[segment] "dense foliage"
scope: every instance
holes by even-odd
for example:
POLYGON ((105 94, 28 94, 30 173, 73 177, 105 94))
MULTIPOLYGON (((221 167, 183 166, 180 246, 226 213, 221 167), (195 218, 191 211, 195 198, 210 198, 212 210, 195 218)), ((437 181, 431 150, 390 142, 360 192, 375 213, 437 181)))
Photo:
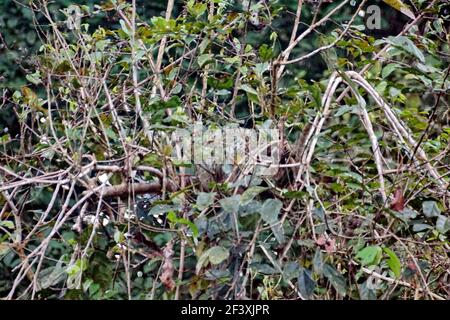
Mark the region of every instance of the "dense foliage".
POLYGON ((24 13, 22 18, 39 22, 37 30, 27 29, 12 17, 2 14, 0 23, 9 27, 7 42, 16 39, 31 50, 33 58, 12 69, 18 60, 13 49, 0 53, 0 69, 6 83, 0 107, 0 297, 11 299, 427 299, 450 299, 450 199, 450 122, 449 107, 450 11, 446 0, 385 1, 335 1, 318 4, 308 1, 242 1, 222 0, 154 1, 146 7, 139 1, 109 0, 80 5, 64 0, 51 5, 45 0, 35 0, 21 6, 8 5, 6 10, 24 13), (275 128, 281 131, 281 165, 274 176, 260 176, 249 171, 245 162, 229 165, 177 161, 171 156, 177 151, 165 137, 177 129, 188 128, 200 120, 205 128, 275 128), (367 28, 367 6, 377 4, 387 19, 382 20, 380 31, 367 28), (82 14, 80 26, 68 23, 76 10, 82 14))

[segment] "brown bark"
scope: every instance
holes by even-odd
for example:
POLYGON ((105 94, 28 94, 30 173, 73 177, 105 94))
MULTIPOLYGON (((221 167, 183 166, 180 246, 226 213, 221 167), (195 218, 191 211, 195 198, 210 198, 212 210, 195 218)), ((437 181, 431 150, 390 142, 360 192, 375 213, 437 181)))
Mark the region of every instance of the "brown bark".
MULTIPOLYGON (((114 186, 106 187, 103 192, 103 197, 112 197, 121 196, 119 197, 127 196, 132 193, 136 194, 155 193, 161 193, 162 187, 158 181, 153 183, 140 183, 126 184, 126 183, 114 186)), ((167 184, 167 188, 170 192, 175 190, 171 184, 167 184)))

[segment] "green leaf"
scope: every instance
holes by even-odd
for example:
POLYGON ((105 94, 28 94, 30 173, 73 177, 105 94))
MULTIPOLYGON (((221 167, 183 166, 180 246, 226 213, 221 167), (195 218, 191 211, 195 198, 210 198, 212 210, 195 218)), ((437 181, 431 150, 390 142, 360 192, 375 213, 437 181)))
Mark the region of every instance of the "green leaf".
POLYGON ((298 277, 299 273, 299 267, 298 263, 294 261, 290 261, 284 266, 283 271, 283 277, 285 281, 289 281, 293 279, 294 278, 298 277))
POLYGON ((437 205, 438 204, 434 201, 425 201, 422 203, 422 207, 424 215, 429 218, 434 217, 436 217, 440 215, 441 211, 437 205))
POLYGON ((425 57, 422 52, 418 49, 412 40, 405 36, 399 36, 395 37, 391 36, 386 39, 386 42, 391 44, 408 53, 414 56, 418 59, 423 63, 425 63, 425 57))
POLYGON ((416 211, 409 208, 405 208, 400 212, 400 216, 407 219, 408 220, 416 218, 418 214, 416 211))
POLYGON ((208 251, 208 257, 211 264, 215 265, 219 264, 225 260, 229 257, 229 250, 221 246, 217 246, 210 248, 208 251))
POLYGON ((217 193, 215 192, 206 193, 204 192, 200 192, 197 197, 196 205, 199 210, 203 210, 210 207, 214 202, 214 199, 217 193))
POLYGON ((406 15, 412 19, 415 19, 415 15, 414 14, 408 5, 404 4, 401 0, 382 0, 386 3, 395 9, 401 12, 406 15))
POLYGON ((123 19, 120 19, 119 22, 121 26, 122 31, 127 35, 129 36, 131 35, 131 31, 128 27, 126 23, 123 19))
POLYGON ((109 127, 105 129, 106 135, 113 140, 118 140, 118 138, 115 132, 114 131, 111 127, 109 127))
POLYGON ((87 292, 89 288, 93 283, 94 282, 93 280, 89 278, 90 279, 86 279, 84 282, 82 288, 83 286, 83 291, 86 292, 87 292))
POLYGON ((266 223, 271 224, 272 224, 278 221, 278 217, 280 212, 283 205, 283 204, 280 200, 276 199, 267 199, 264 203, 260 210, 261 217, 266 223))
POLYGON ((355 107, 354 106, 344 105, 340 107, 339 108, 335 114, 336 118, 337 117, 341 116, 355 109, 355 107))
POLYGON ((360 285, 358 285, 358 287, 360 296, 360 300, 376 300, 376 292, 368 287, 368 281, 370 280, 367 280, 360 285))
POLYGON ((205 64, 207 62, 211 60, 212 60, 213 55, 211 54, 203 54, 198 56, 197 62, 200 67, 203 67, 205 64))
POLYGON ((205 264, 207 264, 208 260, 209 250, 207 250, 203 252, 199 258, 196 265, 196 274, 199 274, 200 271, 205 264))
POLYGON ((450 231, 450 220, 449 218, 442 215, 439 215, 436 222, 436 228, 440 233, 445 234, 449 231, 450 231))
POLYGON ((42 289, 46 289, 57 284, 66 278, 67 274, 66 275, 66 271, 63 267, 63 259, 65 256, 63 255, 59 260, 56 265, 45 269, 40 272, 39 275, 38 279, 39 285, 42 289))
POLYGON ((266 63, 259 63, 255 65, 255 73, 260 77, 262 77, 264 72, 268 70, 269 66, 269 63, 265 62, 266 63))
POLYGON ((14 223, 15 222, 9 221, 0 221, 0 226, 13 230, 15 228, 14 223))
POLYGON ((377 92, 383 95, 387 87, 388 83, 385 81, 381 81, 380 84, 379 82, 375 88, 377 92))
POLYGON ((169 221, 173 223, 177 223, 178 219, 175 212, 173 211, 169 211, 167 215, 168 222, 169 221))
POLYGON ((39 71, 37 71, 32 74, 26 75, 26 79, 36 85, 42 83, 41 78, 40 80, 41 75, 39 71))
POLYGON ((176 220, 176 222, 182 224, 187 225, 190 229, 194 238, 198 237, 199 232, 198 228, 194 223, 187 219, 183 218, 180 218, 176 220))
POLYGON ((363 266, 373 265, 377 265, 381 259, 382 249, 380 246, 368 246, 357 253, 356 257, 363 266))
POLYGON ((330 282, 337 292, 343 296, 347 295, 346 294, 347 286, 346 281, 343 275, 338 272, 334 267, 329 264, 325 264, 323 269, 323 273, 324 275, 330 282))
POLYGON ((320 249, 317 249, 314 256, 313 261, 313 268, 314 272, 320 276, 322 276, 323 272, 323 268, 324 264, 323 257, 322 253, 320 249))
POLYGON ((257 213, 260 211, 262 204, 260 201, 254 200, 245 205, 242 205, 239 210, 239 216, 245 217, 251 214, 257 213))
POLYGON ((241 196, 239 195, 235 195, 230 197, 222 199, 219 202, 224 211, 228 212, 229 213, 235 213, 238 211, 240 203, 240 200, 241 196))
POLYGON ((232 65, 237 63, 240 62, 240 58, 239 56, 235 56, 233 57, 228 57, 224 58, 224 61, 232 65))
POLYGON ((273 52, 272 48, 267 45, 268 44, 264 44, 260 46, 259 50, 259 54, 261 58, 261 60, 265 62, 268 61, 273 58, 273 52))
POLYGON ((310 299, 312 296, 314 292, 315 286, 315 281, 313 280, 311 271, 302 267, 301 267, 299 271, 298 281, 297 283, 298 289, 301 295, 304 299, 310 299))
POLYGON ((248 85, 246 84, 242 84, 240 87, 240 89, 246 92, 254 95, 258 95, 257 91, 248 85))
POLYGON ((151 22, 155 28, 156 29, 161 32, 162 31, 169 31, 170 27, 170 26, 168 22, 164 17, 158 16, 156 16, 151 18, 151 22))
POLYGON ((156 216, 167 213, 171 211, 178 211, 179 207, 178 205, 170 205, 162 204, 158 204, 154 206, 153 206, 150 211, 149 210, 148 216, 156 216))
POLYGON ((16 27, 19 21, 19 19, 12 17, 10 17, 6 19, 6 23, 8 28, 13 29, 16 27))
POLYGON ((273 267, 267 264, 261 264, 253 263, 255 264, 251 264, 251 267, 255 269, 258 272, 263 274, 270 275, 278 274, 280 272, 273 267))
POLYGON ((401 67, 398 64, 394 63, 390 63, 383 68, 382 73, 382 78, 386 78, 394 71, 401 67))
POLYGON ((98 291, 100 288, 100 284, 96 283, 93 283, 89 288, 89 294, 91 297, 95 295, 98 291))
POLYGON ((187 6, 189 13, 190 13, 196 17, 198 17, 202 15, 207 9, 207 4, 205 3, 200 3, 202 2, 197 3, 193 0, 189 0, 191 1, 188 1, 187 6))
POLYGON ((384 250, 384 251, 389 257, 389 258, 387 262, 389 267, 393 272, 397 278, 400 278, 401 274, 401 263, 395 252, 390 249, 386 247, 382 249, 384 250))
POLYGON ((65 270, 67 274, 72 277, 79 273, 80 272, 80 268, 76 265, 75 264, 68 266, 65 270))
POLYGON ((251 187, 245 191, 244 192, 241 196, 240 202, 241 200, 241 205, 246 205, 250 203, 257 195, 264 191, 268 189, 268 188, 265 187, 256 186, 252 187, 251 187))
POLYGON ((200 53, 203 54, 206 49, 210 43, 210 39, 206 38, 204 39, 203 39, 199 46, 200 53))
POLYGON ((262 219, 267 223, 271 225, 271 229, 274 235, 279 243, 283 243, 285 239, 284 238, 284 231, 282 223, 277 223, 279 214, 283 205, 281 201, 277 199, 269 199, 265 201, 260 210, 260 214, 262 219))
POLYGON ((420 232, 430 229, 432 229, 432 226, 428 225, 429 224, 419 223, 415 223, 413 226, 413 231, 416 232, 420 232))
POLYGON ((170 93, 171 95, 175 95, 179 94, 182 90, 183 88, 182 84, 178 83, 171 89, 170 93))
POLYGON ((279 243, 281 244, 285 242, 284 229, 282 224, 280 223, 279 223, 272 226, 271 225, 271 229, 274 235, 278 242, 279 243))
POLYGON ((125 239, 125 237, 123 233, 117 229, 116 229, 114 233, 114 236, 113 237, 115 242, 119 244, 123 242, 125 239))
POLYGON ((196 237, 198 236, 199 232, 198 227, 191 221, 187 219, 183 218, 178 218, 175 212, 173 211, 169 211, 169 212, 167 215, 167 219, 171 222, 175 224, 180 224, 188 226, 191 230, 193 236, 196 237))

